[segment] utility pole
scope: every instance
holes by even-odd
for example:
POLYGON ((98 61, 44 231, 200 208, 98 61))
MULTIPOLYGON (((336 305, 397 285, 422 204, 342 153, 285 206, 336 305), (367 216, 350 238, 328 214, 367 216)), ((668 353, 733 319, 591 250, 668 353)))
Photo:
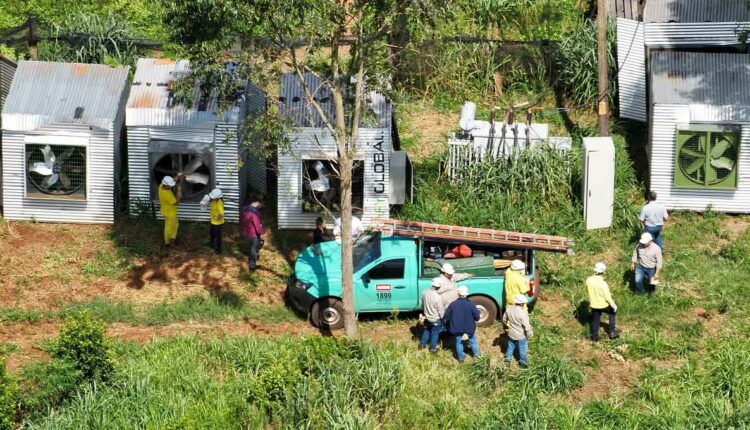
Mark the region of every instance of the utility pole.
POLYGON ((598 0, 597 9, 598 37, 598 90, 599 95, 598 100, 598 114, 599 136, 609 136, 608 125, 609 114, 608 91, 609 84, 608 79, 607 48, 607 22, 605 0, 598 0))

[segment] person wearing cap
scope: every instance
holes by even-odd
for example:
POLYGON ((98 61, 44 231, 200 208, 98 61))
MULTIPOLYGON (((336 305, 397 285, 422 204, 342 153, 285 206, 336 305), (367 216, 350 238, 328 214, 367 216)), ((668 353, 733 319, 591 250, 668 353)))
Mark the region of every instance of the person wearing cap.
POLYGON ((480 315, 475 304, 467 298, 469 289, 465 286, 460 286, 457 290, 459 298, 451 303, 445 311, 443 320, 449 334, 455 338, 455 345, 456 357, 459 363, 463 363, 465 356, 463 344, 463 336, 467 335, 472 354, 477 359, 480 355, 479 345, 476 333, 476 322, 480 319, 480 315))
POLYGON ((441 266, 441 274, 432 280, 433 284, 437 284, 439 287, 437 291, 442 299, 444 307, 446 308, 454 301, 458 298, 457 286, 456 282, 453 278, 455 274, 455 270, 449 262, 441 266))
POLYGON ((251 203, 244 207, 242 211, 242 217, 241 222, 243 234, 249 243, 248 260, 248 268, 251 272, 256 270, 259 249, 262 245, 262 238, 264 231, 261 220, 261 215, 259 210, 262 205, 258 198, 254 197, 250 199, 251 203))
MULTIPOLYGON (((521 260, 513 260, 511 264, 510 269, 505 271, 505 282, 504 286, 505 292, 505 300, 506 308, 514 304, 517 296, 522 294, 525 298, 529 288, 529 281, 526 275, 526 264, 521 260)), ((526 303, 524 303, 522 308, 527 309, 526 303)))
POLYGON ((635 272, 635 284, 637 294, 644 294, 644 282, 648 282, 648 293, 654 292, 654 286, 658 281, 663 262, 663 260, 661 248, 653 242, 653 236, 649 233, 643 233, 633 252, 631 260, 630 270, 635 272))
POLYGON ((655 243, 663 250, 662 231, 663 225, 668 219, 668 213, 666 207, 661 203, 657 201, 657 192, 651 191, 648 196, 648 201, 640 210, 639 218, 644 227, 643 231, 651 234, 655 243))
POLYGON ((524 306, 527 301, 525 295, 519 293, 514 299, 514 305, 508 305, 503 317, 503 325, 505 326, 508 337, 508 344, 505 356, 505 363, 509 365, 512 363, 514 351, 518 348, 519 354, 519 366, 524 369, 528 368, 527 359, 527 353, 528 341, 533 335, 533 329, 530 323, 528 313, 524 306))
POLYGON ((222 230, 224 222, 224 209, 223 194, 220 188, 216 188, 208 194, 210 205, 210 242, 212 247, 217 254, 222 253, 222 230))
POLYGON ((440 283, 433 282, 431 288, 424 291, 422 298, 423 313, 425 318, 424 327, 420 341, 419 347, 420 351, 424 349, 428 341, 430 345, 429 350, 432 353, 437 352, 438 340, 440 334, 443 330, 442 320, 445 310, 441 297, 437 290, 440 288, 440 283))
POLYGON ((602 313, 608 314, 609 318, 608 335, 611 340, 619 337, 619 333, 616 329, 616 316, 617 306, 612 298, 608 284, 604 279, 603 275, 606 270, 606 264, 599 262, 594 265, 594 274, 586 279, 585 283, 588 293, 591 313, 590 332, 592 342, 599 342, 599 333, 600 321, 602 313))
POLYGON ((170 246, 176 240, 179 225, 177 215, 177 206, 179 202, 179 192, 177 189, 177 181, 170 176, 164 176, 158 189, 158 195, 161 215, 163 216, 165 221, 164 228, 164 242, 166 246, 170 246))

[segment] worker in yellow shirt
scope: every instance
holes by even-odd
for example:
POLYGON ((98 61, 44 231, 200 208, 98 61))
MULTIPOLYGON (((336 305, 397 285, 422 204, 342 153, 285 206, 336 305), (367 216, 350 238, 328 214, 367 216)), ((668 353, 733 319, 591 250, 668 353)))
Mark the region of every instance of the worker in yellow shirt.
POLYGON ((609 315, 608 335, 610 340, 618 338, 620 334, 616 329, 616 316, 617 306, 612 298, 609 287, 603 276, 606 269, 605 263, 599 262, 594 266, 594 275, 587 278, 585 282, 588 292, 591 311, 591 318, 590 327, 591 339, 594 343, 599 341, 599 335, 600 319, 603 312, 609 315))
POLYGON ((220 188, 216 188, 210 192, 208 196, 210 200, 210 240, 211 246, 218 255, 222 252, 222 229, 225 221, 224 216, 224 209, 223 194, 220 188))
MULTIPOLYGON (((510 269, 505 271, 505 283, 504 287, 505 297, 505 306, 515 305, 518 294, 528 297, 527 294, 529 290, 529 282, 526 273, 526 264, 520 260, 514 260, 511 264, 510 269)), ((522 304, 525 311, 527 308, 526 304, 522 304)))
MULTIPOLYGON (((177 215, 177 207, 179 200, 179 189, 176 179, 166 175, 162 180, 158 190, 158 194, 161 214, 164 218, 165 222, 164 231, 164 242, 166 246, 170 246, 176 239, 179 225, 177 215)), ((177 179, 180 178, 178 173, 177 179)))

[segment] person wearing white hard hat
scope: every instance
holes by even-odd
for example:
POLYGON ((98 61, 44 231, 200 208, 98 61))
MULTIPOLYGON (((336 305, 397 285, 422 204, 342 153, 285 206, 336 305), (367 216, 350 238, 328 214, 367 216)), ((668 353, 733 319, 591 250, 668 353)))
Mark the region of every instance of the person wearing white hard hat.
POLYGON ((440 275, 432 280, 433 283, 439 285, 438 292, 440 294, 444 307, 446 308, 454 301, 458 298, 457 286, 456 281, 452 278, 455 274, 455 270, 450 263, 442 264, 440 275))
POLYGON ((433 353, 437 352, 439 336, 443 329, 442 319, 444 315, 445 309, 441 298, 437 290, 440 288, 440 284, 436 282, 432 282, 432 287, 424 291, 422 298, 423 313, 425 318, 424 325, 424 329, 420 340, 419 349, 423 351, 429 340, 429 351, 433 353))
MULTIPOLYGON (((524 295, 525 297, 529 290, 529 281, 526 272, 526 265, 524 261, 516 259, 512 261, 510 269, 505 272, 504 288, 505 304, 506 308, 514 304, 515 300, 518 295, 524 295)), ((527 309, 526 304, 522 306, 527 309)))
MULTIPOLYGON (((158 195, 161 215, 163 216, 165 221, 164 230, 164 240, 165 246, 170 246, 176 240, 179 225, 177 215, 177 206, 179 202, 179 187, 176 179, 169 176, 164 176, 158 189, 158 195)), ((178 173, 177 179, 180 178, 178 173)))
POLYGON ((606 264, 599 262, 594 265, 594 274, 586 279, 585 283, 588 293, 591 313, 590 330, 591 339, 594 343, 599 341, 599 335, 600 321, 602 313, 606 313, 609 317, 608 334, 610 340, 615 339, 619 337, 619 333, 616 329, 616 316, 617 306, 612 298, 609 287, 603 276, 606 270, 606 264))
POLYGON ((653 238, 651 234, 646 232, 641 235, 640 239, 633 252, 631 260, 630 270, 634 272, 636 293, 640 294, 644 294, 644 282, 647 282, 647 288, 649 293, 653 292, 658 281, 663 262, 662 252, 661 248, 653 242, 653 238))
POLYGON ((444 315, 444 322, 450 335, 454 336, 455 344, 456 357, 459 363, 463 363, 465 356, 463 344, 463 336, 467 335, 469 339, 468 342, 474 358, 478 358, 480 355, 478 340, 476 334, 477 321, 480 319, 480 314, 475 304, 467 298, 469 293, 467 286, 462 286, 457 289, 459 298, 450 304, 447 308, 444 315))
POLYGON ((524 369, 528 368, 527 359, 528 340, 533 336, 533 329, 530 323, 528 313, 524 306, 526 303, 526 296, 522 294, 518 294, 515 298, 513 305, 508 305, 503 317, 503 324, 505 327, 508 338, 508 343, 505 356, 505 363, 509 365, 512 363, 514 352, 517 349, 519 353, 519 366, 524 369))
POLYGON ((211 246, 218 255, 222 252, 222 231, 225 220, 224 217, 224 209, 223 194, 221 189, 217 187, 210 192, 207 196, 210 204, 210 242, 211 246))

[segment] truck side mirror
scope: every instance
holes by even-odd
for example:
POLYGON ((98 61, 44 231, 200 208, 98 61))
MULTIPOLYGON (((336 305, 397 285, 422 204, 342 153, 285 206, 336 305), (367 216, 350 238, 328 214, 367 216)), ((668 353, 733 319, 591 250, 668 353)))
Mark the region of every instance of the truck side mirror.
POLYGON ((366 288, 370 281, 370 278, 368 274, 366 273, 362 275, 362 282, 366 288))

